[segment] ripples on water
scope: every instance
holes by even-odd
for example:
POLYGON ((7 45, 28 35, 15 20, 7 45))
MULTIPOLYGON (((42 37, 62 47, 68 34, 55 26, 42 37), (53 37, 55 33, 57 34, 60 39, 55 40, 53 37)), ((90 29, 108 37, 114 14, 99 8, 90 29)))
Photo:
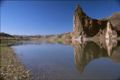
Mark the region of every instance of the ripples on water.
POLYGON ((27 68, 30 70, 31 70, 34 80, 106 80, 119 80, 120 78, 120 47, 119 42, 115 45, 112 44, 108 46, 99 46, 99 44, 92 42, 88 42, 85 44, 81 44, 77 42, 73 43, 69 45, 59 44, 46 43, 32 42, 26 42, 18 44, 17 44, 13 46, 12 47, 16 53, 19 58, 20 58, 22 63, 25 64, 26 68, 27 68))

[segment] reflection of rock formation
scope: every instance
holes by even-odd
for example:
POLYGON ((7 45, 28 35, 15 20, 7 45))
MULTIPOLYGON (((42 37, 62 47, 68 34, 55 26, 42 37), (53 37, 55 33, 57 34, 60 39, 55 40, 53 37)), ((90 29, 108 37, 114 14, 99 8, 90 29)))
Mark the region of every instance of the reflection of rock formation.
POLYGON ((86 62, 84 60, 83 54, 82 54, 84 51, 84 45, 80 45, 80 44, 76 42, 75 46, 74 47, 74 61, 77 68, 82 72, 83 71, 86 64, 86 62))
POLYGON ((85 45, 81 45, 78 43, 77 42, 74 46, 74 58, 76 67, 82 72, 87 64, 91 61, 96 58, 108 56, 107 55, 106 53, 107 53, 105 49, 101 48, 93 42, 89 42, 85 45))
POLYGON ((117 47, 117 41, 112 41, 114 42, 109 42, 109 43, 104 45, 106 46, 101 48, 100 46, 93 42, 88 42, 85 44, 80 44, 77 42, 72 43, 75 45, 73 45, 74 47, 74 61, 77 68, 80 72, 83 72, 84 69, 87 64, 93 60, 101 57, 109 57, 113 60, 119 62, 120 62, 120 46, 118 45, 117 47))
POLYGON ((117 40, 106 40, 106 47, 105 47, 109 56, 111 56, 113 47, 115 47, 117 44, 117 40))
POLYGON ((118 47, 115 49, 114 49, 112 54, 111 57, 113 60, 120 63, 120 46, 118 47))
POLYGON ((112 53, 110 57, 111 59, 112 57, 112 60, 120 63, 120 45, 118 40, 118 45, 112 49, 112 53))

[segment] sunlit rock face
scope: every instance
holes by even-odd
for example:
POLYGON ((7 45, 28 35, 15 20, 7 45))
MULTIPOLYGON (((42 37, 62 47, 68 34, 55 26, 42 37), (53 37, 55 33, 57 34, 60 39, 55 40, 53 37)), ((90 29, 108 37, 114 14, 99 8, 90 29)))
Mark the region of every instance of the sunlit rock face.
POLYGON ((83 25, 84 27, 83 22, 83 18, 85 18, 86 14, 85 16, 85 12, 84 14, 83 12, 79 5, 78 5, 75 10, 75 12, 73 18, 74 19, 73 22, 74 20, 73 24, 74 22, 73 27, 73 34, 74 38, 77 38, 83 31, 83 25))
POLYGON ((75 11, 73 18, 73 22, 74 20, 73 24, 74 22, 73 27, 73 38, 76 38, 82 34, 83 31, 88 37, 91 37, 95 35, 99 32, 100 29, 104 29, 105 28, 107 24, 106 25, 107 21, 108 20, 101 20, 93 19, 86 15, 80 7, 78 4, 75 10, 75 11))
MULTIPOLYGON (((112 31, 113 29, 115 33, 116 31, 118 36, 119 34, 120 36, 120 13, 116 13, 114 14, 110 17, 102 19, 94 19, 88 16, 83 12, 82 8, 78 5, 77 6, 74 13, 73 20, 73 31, 72 36, 73 40, 74 38, 78 38, 80 35, 84 35, 82 33, 88 37, 92 37, 99 33, 101 29, 103 31, 106 29, 107 25, 107 24, 109 21, 112 27, 112 31)), ((103 34, 101 35, 106 35, 104 34, 103 34)))

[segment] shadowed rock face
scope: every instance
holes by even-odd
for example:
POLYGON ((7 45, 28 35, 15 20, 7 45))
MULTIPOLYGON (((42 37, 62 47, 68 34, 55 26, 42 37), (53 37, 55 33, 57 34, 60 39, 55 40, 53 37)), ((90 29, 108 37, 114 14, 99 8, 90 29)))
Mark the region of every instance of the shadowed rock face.
POLYGON ((120 34, 119 30, 120 32, 120 13, 113 14, 111 17, 104 19, 99 20, 90 18, 90 17, 86 15, 80 7, 78 4, 75 10, 74 17, 72 18, 74 18, 73 22, 74 20, 73 29, 73 38, 75 38, 79 37, 82 33, 82 32, 88 37, 92 37, 96 35, 99 31, 100 29, 103 30, 106 28, 108 20, 109 22, 110 20, 112 27, 113 25, 113 29, 117 31, 117 33, 119 33, 120 34))

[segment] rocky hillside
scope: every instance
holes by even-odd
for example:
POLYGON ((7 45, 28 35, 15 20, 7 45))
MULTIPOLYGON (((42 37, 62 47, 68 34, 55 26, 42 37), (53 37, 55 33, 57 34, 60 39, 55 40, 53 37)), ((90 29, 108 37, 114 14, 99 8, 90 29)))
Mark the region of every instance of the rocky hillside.
POLYGON ((0 35, 0 40, 5 40, 5 39, 9 40, 7 39, 16 40, 25 40, 30 38, 32 36, 28 37, 30 36, 25 37, 27 36, 17 35, 13 35, 6 33, 1 32, 0 35))

